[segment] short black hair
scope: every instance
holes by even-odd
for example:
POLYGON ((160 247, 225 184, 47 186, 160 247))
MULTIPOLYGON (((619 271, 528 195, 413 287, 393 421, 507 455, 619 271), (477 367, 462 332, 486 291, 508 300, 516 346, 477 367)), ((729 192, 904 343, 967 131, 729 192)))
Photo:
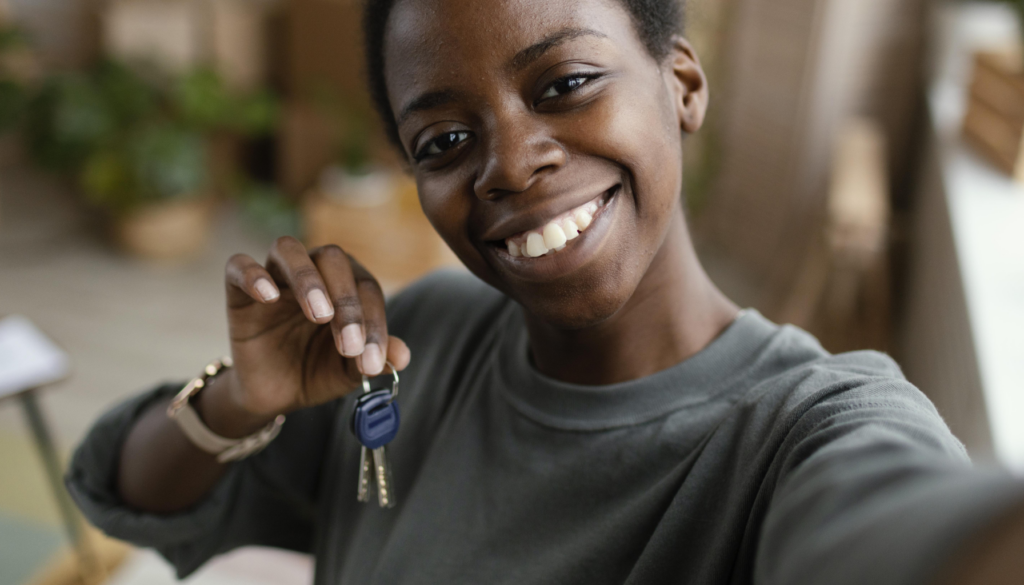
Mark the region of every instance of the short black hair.
MULTIPOLYGON (((398 132, 396 120, 389 101, 384 72, 384 35, 390 13, 397 0, 364 0, 363 29, 367 79, 372 100, 385 128, 388 138, 399 150, 404 152, 398 132)), ((640 38, 649 53, 655 60, 660 61, 669 53, 674 35, 681 34, 684 28, 683 16, 685 0, 619 0, 628 11, 640 38)))

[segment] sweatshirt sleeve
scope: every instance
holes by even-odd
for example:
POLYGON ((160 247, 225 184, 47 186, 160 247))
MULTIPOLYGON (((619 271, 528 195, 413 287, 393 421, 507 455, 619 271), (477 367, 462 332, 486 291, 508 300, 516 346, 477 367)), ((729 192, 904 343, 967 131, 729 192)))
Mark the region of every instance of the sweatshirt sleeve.
POLYGON ((1024 483, 1002 470, 972 468, 965 452, 926 397, 904 379, 890 359, 878 354, 833 357, 837 361, 850 360, 855 371, 860 367, 859 360, 886 360, 895 371, 889 376, 854 375, 844 380, 833 380, 792 409, 798 419, 784 442, 776 462, 782 469, 762 529, 755 568, 755 583, 766 585, 826 584, 923 585, 938 582, 951 559, 979 532, 1024 499, 1024 483))
POLYGON ((213 556, 244 545, 261 545, 310 552, 316 514, 320 469, 333 429, 338 401, 289 414, 278 437, 260 453, 233 464, 208 496, 188 511, 167 515, 144 513, 131 509, 120 501, 116 488, 117 472, 122 443, 139 416, 158 403, 167 403, 182 385, 165 385, 120 403, 98 420, 74 454, 65 479, 69 492, 88 520, 108 535, 142 547, 153 547, 174 566, 180 579, 188 575, 213 556))

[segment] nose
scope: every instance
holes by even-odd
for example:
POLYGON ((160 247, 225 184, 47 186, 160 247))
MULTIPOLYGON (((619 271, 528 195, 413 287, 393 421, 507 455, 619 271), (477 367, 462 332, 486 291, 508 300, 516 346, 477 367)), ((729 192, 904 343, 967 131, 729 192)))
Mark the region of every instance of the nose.
POLYGON ((493 200, 508 194, 525 191, 544 175, 555 170, 565 164, 566 154, 562 146, 550 136, 543 124, 524 116, 509 116, 502 120, 496 121, 485 139, 483 165, 474 185, 476 196, 483 200, 493 200))

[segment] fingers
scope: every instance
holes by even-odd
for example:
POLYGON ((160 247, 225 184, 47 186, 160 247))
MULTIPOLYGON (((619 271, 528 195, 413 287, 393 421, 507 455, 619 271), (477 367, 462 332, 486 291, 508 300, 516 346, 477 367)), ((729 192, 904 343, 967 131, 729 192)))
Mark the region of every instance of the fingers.
POLYGON ((266 269, 248 255, 242 254, 236 254, 228 260, 225 270, 225 274, 229 306, 234 308, 246 305, 254 301, 262 303, 273 303, 280 297, 280 293, 272 278, 266 269))
POLYGON ((326 285, 329 298, 333 306, 335 314, 331 322, 332 331, 337 349, 345 357, 356 357, 363 353, 366 344, 363 312, 352 267, 348 256, 337 245, 329 245, 313 250, 310 254, 326 285))
POLYGON ((313 250, 310 254, 326 286, 335 314, 331 322, 332 331, 338 351, 344 356, 356 358, 357 367, 364 375, 378 375, 384 370, 389 345, 386 321, 384 296, 380 286, 368 271, 336 245, 329 245, 313 250))
POLYGON ((383 371, 385 364, 385 358, 388 354, 388 337, 385 310, 385 302, 383 292, 380 286, 370 273, 357 262, 350 259, 357 292, 363 315, 363 322, 366 339, 366 343, 363 353, 357 360, 360 370, 367 375, 377 375, 383 371))
MULTIPOLYGON (((385 361, 392 359, 386 320, 384 295, 380 285, 368 271, 336 245, 329 245, 309 251, 296 239, 284 236, 276 241, 269 256, 266 269, 262 273, 273 287, 270 275, 292 290, 307 319, 317 324, 330 324, 336 348, 345 357, 354 358, 361 373, 371 376, 384 372, 385 361)), ((255 272, 259 265, 246 256, 247 261, 239 262, 239 266, 253 272, 251 290, 261 296, 260 287, 266 289, 266 284, 260 284, 261 275, 255 272)), ((398 370, 408 365, 408 347, 399 340, 393 362, 398 370)))
POLYGON ((405 369, 409 364, 411 360, 411 353, 404 341, 397 337, 393 336, 389 336, 388 349, 388 361, 396 370, 401 371, 405 369))
POLYGON ((296 299, 308 320, 318 324, 325 324, 334 317, 334 308, 328 297, 327 290, 320 273, 303 244, 292 237, 286 236, 277 239, 271 250, 267 264, 268 271, 294 291, 296 299))

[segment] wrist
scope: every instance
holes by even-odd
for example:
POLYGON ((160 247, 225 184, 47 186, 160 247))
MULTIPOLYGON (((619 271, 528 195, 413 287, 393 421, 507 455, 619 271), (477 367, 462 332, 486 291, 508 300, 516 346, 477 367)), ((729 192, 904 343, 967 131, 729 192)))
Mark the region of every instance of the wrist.
POLYGON ((277 415, 256 413, 247 409, 235 398, 241 394, 241 386, 235 370, 231 368, 226 370, 211 380, 191 403, 206 426, 213 432, 226 438, 235 439, 246 437, 262 429, 275 419, 277 415))

